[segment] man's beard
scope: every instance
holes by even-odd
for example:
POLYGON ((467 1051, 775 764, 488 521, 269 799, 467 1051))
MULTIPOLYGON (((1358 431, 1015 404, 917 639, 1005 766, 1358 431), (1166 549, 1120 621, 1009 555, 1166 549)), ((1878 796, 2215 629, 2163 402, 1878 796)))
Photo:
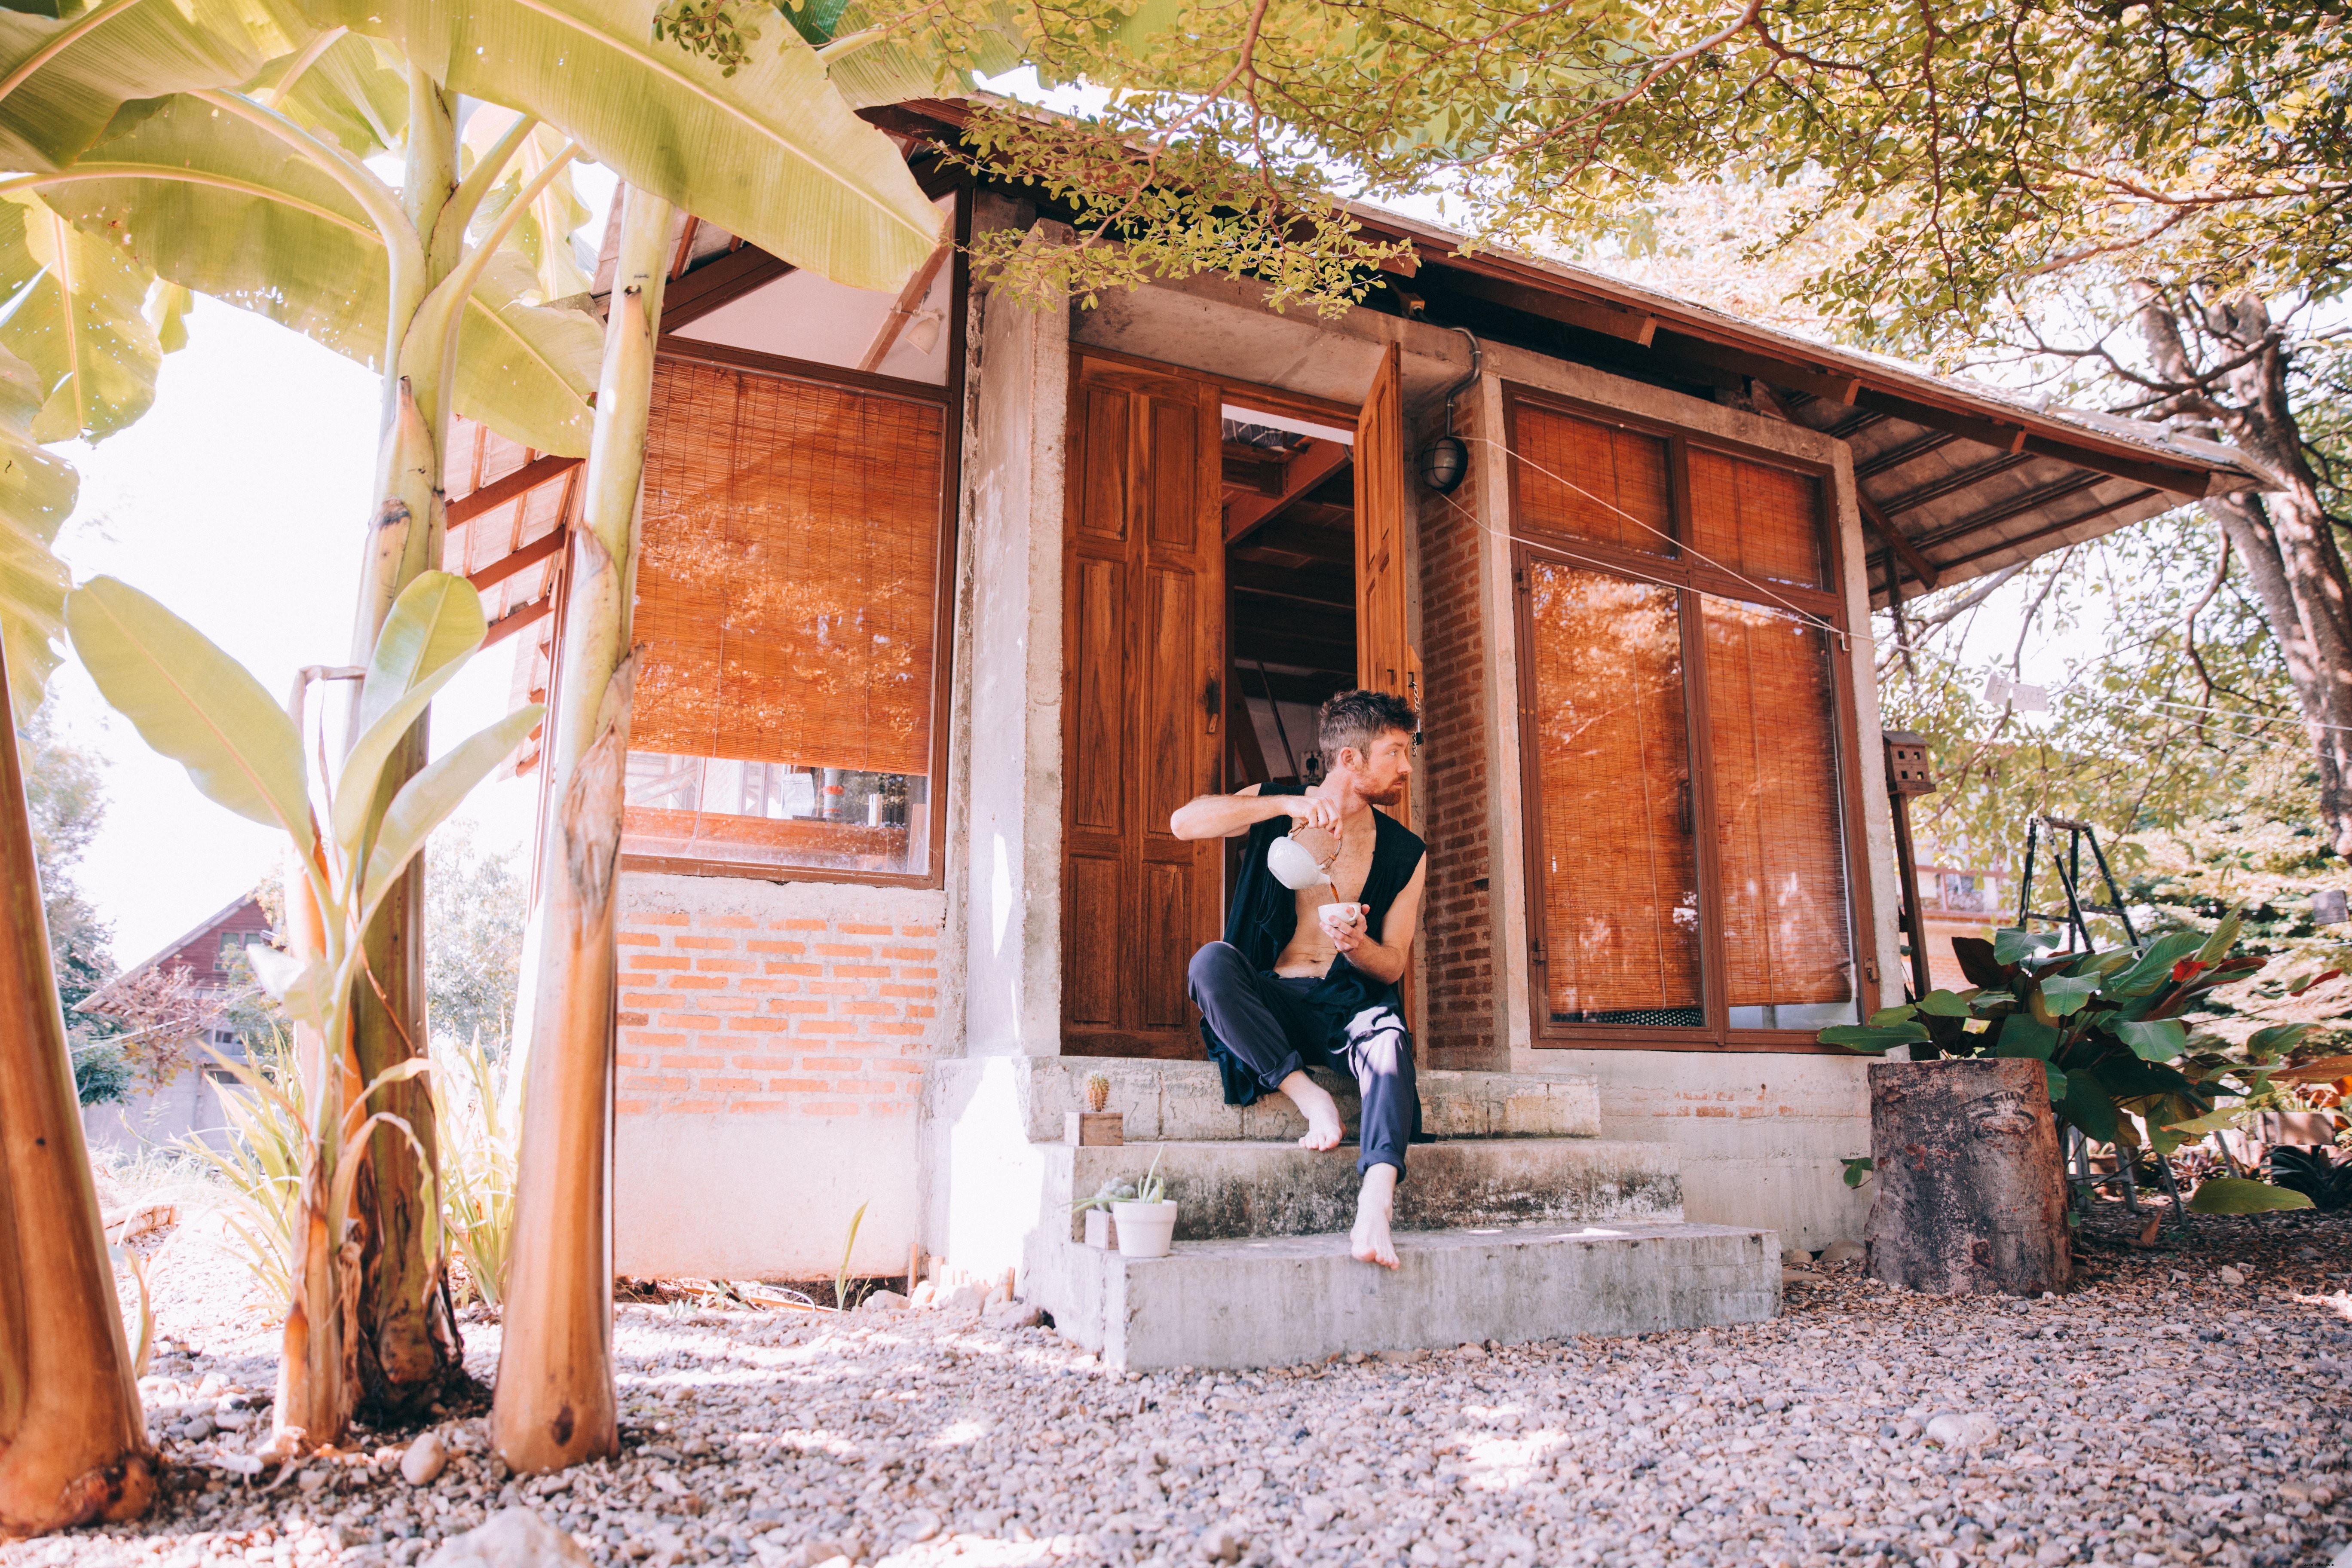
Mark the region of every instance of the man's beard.
POLYGON ((1370 805, 1391 807, 1401 804, 1406 794, 1405 780, 1399 779, 1382 791, 1376 792, 1368 790, 1364 792, 1364 798, 1370 805))

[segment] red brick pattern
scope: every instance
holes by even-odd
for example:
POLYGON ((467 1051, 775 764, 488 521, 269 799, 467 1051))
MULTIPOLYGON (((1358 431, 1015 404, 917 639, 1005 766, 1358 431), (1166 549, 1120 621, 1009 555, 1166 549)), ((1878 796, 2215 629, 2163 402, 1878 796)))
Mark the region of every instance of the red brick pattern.
POLYGON ((1490 891, 1487 642, 1478 557, 1486 542, 1477 520, 1479 480, 1486 448, 1475 441, 1478 411, 1475 396, 1465 396, 1456 405, 1455 430, 1471 443, 1471 476, 1448 498, 1417 485, 1423 681, 1423 750, 1418 768, 1423 780, 1424 832, 1429 847, 1423 935, 1427 986, 1422 1057, 1433 1068, 1494 1068, 1508 1065, 1497 1059, 1490 891))
POLYGON ((784 1115, 820 1118, 906 1118, 913 1115, 938 1015, 940 933, 936 923, 894 924, 842 914, 756 918, 740 913, 665 909, 655 903, 625 912, 621 920, 617 1112, 622 1115, 784 1115))

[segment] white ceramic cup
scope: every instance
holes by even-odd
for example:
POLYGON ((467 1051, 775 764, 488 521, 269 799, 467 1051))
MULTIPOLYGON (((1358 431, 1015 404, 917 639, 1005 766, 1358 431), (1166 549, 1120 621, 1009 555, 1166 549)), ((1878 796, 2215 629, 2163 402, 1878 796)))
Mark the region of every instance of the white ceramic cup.
POLYGON ((1349 926, 1361 925, 1361 905, 1352 902, 1336 902, 1324 904, 1318 907, 1318 917, 1327 922, 1336 919, 1349 926))

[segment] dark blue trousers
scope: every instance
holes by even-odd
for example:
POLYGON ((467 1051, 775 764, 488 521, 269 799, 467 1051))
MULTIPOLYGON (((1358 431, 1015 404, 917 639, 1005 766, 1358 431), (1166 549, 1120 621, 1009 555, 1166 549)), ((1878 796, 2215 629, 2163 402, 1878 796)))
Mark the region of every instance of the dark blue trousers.
POLYGON ((1376 1018, 1335 1021, 1307 1001, 1321 981, 1252 970, 1240 950, 1222 941, 1202 946, 1189 964, 1190 993, 1219 1042, 1249 1068, 1265 1092, 1275 1092, 1291 1073, 1313 1066, 1349 1072, 1357 1081, 1361 1101, 1359 1172, 1384 1163, 1405 1173, 1405 1152, 1419 1121, 1412 1040, 1394 1009, 1380 1008, 1376 1018))

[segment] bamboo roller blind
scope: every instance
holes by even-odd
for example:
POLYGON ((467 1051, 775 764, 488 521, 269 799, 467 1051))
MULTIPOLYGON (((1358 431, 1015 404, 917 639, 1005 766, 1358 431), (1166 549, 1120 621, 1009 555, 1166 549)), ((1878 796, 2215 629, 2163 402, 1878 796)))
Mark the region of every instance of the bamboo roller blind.
MULTIPOLYGON (((1855 996, 1840 784, 1832 652, 1827 634, 1777 609, 1531 559, 1528 564, 1549 1010, 1556 1020, 1677 1021, 1618 1015, 1694 1013, 1702 997, 1701 910, 1717 910, 1728 1008, 1844 1003, 1855 996), (1702 900, 1693 801, 1697 780, 1711 787, 1718 887, 1702 900), (1695 758, 1685 715, 1695 687, 1683 658, 1683 616, 1698 616, 1706 700, 1695 758)), ((1711 564, 1753 579, 1825 587, 1829 581, 1818 478, 1694 446, 1688 447, 1689 513, 1675 518, 1666 441, 1524 405, 1517 411, 1520 527, 1664 554, 1666 541, 1611 510, 1610 504, 1692 544, 1711 564)))
POLYGON ((1690 830, 1690 772, 1677 592, 1542 562, 1530 562, 1528 570, 1539 755, 1549 1000, 1554 1016, 1643 1009, 1696 1008, 1701 1000, 1696 841, 1690 830))
POLYGON ((1596 541, 1655 554, 1668 552, 1673 530, 1667 443, 1662 438, 1522 405, 1515 411, 1514 437, 1519 454, 1517 521, 1521 529, 1596 541))
POLYGON ((1827 635, 1773 611, 1706 596, 1703 604, 1709 733, 1721 870, 1727 1001, 1730 1006, 1846 1002, 1853 998, 1844 858, 1837 785, 1834 697, 1827 635))
POLYGON ((636 751, 913 775, 929 773, 945 410, 933 405, 747 371, 665 358, 657 363, 645 479, 635 630, 647 649, 637 689, 633 746, 636 751))
POLYGON ((1826 586, 1826 565, 1822 547, 1819 479, 1769 464, 1746 460, 1695 446, 1686 450, 1691 499, 1692 544, 1707 561, 1752 578, 1815 586, 1826 586))

